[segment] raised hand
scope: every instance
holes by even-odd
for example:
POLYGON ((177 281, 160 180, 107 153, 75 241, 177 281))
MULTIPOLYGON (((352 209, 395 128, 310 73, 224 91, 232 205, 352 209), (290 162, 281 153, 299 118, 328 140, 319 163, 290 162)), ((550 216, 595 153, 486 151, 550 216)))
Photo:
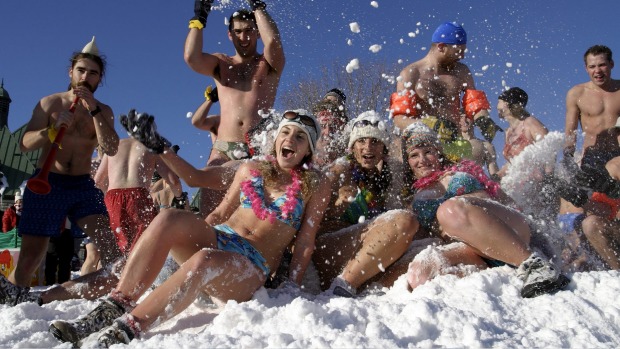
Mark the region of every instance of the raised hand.
POLYGON ((195 0, 194 9, 195 16, 190 19, 193 20, 198 20, 203 26, 203 28, 206 24, 207 18, 209 14, 214 0, 195 0))
POLYGON ((247 2, 250 6, 253 11, 255 11, 258 9, 265 9, 267 5, 266 4, 266 3, 260 0, 246 0, 247 2))
POLYGON ((154 116, 144 113, 136 113, 135 109, 131 109, 128 115, 120 115, 120 124, 125 128, 130 136, 140 142, 151 151, 157 154, 163 153, 164 149, 171 146, 171 143, 165 138, 160 135, 157 130, 157 127, 154 121, 154 116))

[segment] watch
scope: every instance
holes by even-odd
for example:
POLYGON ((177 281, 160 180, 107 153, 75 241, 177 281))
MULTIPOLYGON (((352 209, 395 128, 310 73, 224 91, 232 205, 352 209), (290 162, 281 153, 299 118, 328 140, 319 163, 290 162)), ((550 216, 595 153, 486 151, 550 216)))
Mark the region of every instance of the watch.
POLYGON ((94 110, 90 111, 89 110, 89 114, 93 117, 94 117, 99 113, 101 112, 101 109, 99 105, 97 105, 97 106, 94 110))

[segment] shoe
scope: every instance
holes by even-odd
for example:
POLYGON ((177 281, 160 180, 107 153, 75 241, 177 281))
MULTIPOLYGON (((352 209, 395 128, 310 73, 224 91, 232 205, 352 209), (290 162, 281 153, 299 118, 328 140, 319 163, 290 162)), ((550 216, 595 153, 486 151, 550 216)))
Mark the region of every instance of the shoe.
POLYGON ((30 292, 30 288, 26 287, 17 286, 7 280, 4 275, 0 274, 0 304, 5 304, 9 305, 14 306, 21 303, 28 302, 34 302, 41 306, 42 302, 40 295, 40 292, 30 292))
POLYGON ((116 319, 113 324, 107 327, 101 331, 99 337, 98 335, 97 341, 100 347, 108 348, 115 344, 129 344, 136 336, 136 335, 129 326, 122 321, 116 319))
POLYGON ((354 298, 358 292, 351 285, 340 276, 334 279, 328 291, 334 295, 347 298, 354 298))
POLYGON ((125 313, 124 307, 109 298, 102 300, 97 307, 85 316, 73 321, 56 320, 50 325, 49 330, 56 338, 64 342, 70 342, 76 344, 81 340, 93 333, 97 332, 103 328, 111 325, 114 321, 125 313))
POLYGON ((551 263, 542 259, 536 252, 530 256, 517 268, 517 275, 524 283, 521 293, 522 297, 527 298, 532 298, 547 293, 551 293, 564 288, 570 283, 570 280, 559 272, 551 263))

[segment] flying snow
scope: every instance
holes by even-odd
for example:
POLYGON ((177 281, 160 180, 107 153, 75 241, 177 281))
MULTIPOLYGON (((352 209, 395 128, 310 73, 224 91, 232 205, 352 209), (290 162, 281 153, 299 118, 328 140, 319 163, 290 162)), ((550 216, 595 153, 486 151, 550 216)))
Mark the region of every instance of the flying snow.
POLYGON ((357 22, 353 22, 349 24, 349 25, 351 32, 356 33, 360 33, 360 28, 358 23, 357 22))
POLYGON ((370 5, 376 8, 378 8, 379 5, 377 1, 371 1, 370 5))
POLYGON ((346 67, 346 71, 349 73, 351 73, 355 70, 359 69, 359 61, 356 57, 355 59, 353 59, 348 63, 346 67))
POLYGON ((374 44, 369 47, 369 50, 374 53, 378 53, 382 48, 382 46, 378 44, 374 44))
POLYGON ((189 112, 187 112, 186 117, 187 118, 192 118, 193 114, 191 111, 189 112))

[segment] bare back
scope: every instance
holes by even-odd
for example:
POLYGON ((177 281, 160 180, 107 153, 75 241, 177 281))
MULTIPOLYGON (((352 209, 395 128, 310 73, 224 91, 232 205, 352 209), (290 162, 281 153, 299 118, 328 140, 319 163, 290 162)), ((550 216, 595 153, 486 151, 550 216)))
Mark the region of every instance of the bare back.
POLYGON ((235 57, 230 57, 223 54, 215 54, 219 61, 214 76, 218 90, 221 113, 221 120, 218 129, 218 139, 225 141, 244 141, 245 134, 254 126, 258 124, 261 118, 257 111, 271 108, 274 103, 281 74, 274 71, 261 54, 246 62, 238 62, 235 57))
POLYGON ((120 140, 117 154, 112 157, 107 157, 108 189, 133 188, 149 188, 156 164, 157 156, 149 151, 146 147, 139 142, 131 138, 120 140))

